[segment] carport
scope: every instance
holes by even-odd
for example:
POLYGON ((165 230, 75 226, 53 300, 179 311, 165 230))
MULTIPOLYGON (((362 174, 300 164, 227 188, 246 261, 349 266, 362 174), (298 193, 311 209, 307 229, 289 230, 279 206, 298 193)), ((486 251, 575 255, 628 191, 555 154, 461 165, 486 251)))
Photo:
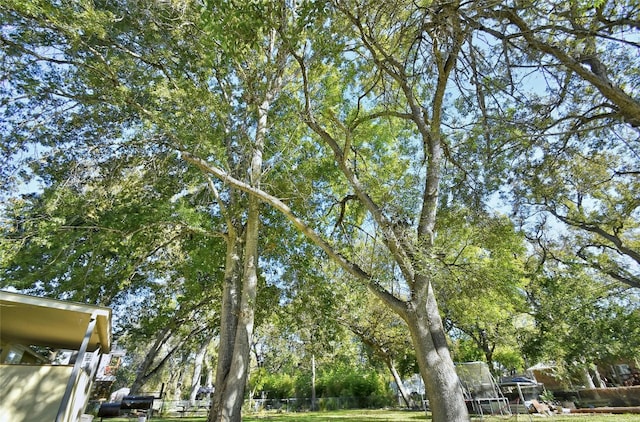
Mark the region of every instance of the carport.
POLYGON ((12 292, 0 291, 0 383, 3 389, 0 399, 0 422, 37 421, 76 422, 81 420, 98 364, 100 353, 109 353, 111 345, 111 309, 104 307, 31 296, 12 292), (42 364, 42 358, 38 359, 29 349, 31 345, 77 351, 75 362, 65 365, 42 364))

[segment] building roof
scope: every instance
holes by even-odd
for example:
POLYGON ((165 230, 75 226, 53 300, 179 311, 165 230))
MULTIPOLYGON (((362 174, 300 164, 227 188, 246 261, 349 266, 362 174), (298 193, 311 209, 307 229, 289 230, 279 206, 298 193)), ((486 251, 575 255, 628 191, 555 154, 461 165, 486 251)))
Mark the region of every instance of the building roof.
POLYGON ((111 346, 111 308, 39 297, 4 291, 0 291, 0 337, 2 341, 16 344, 48 346, 55 348, 79 350, 87 331, 92 314, 97 317, 95 328, 92 333, 88 345, 88 351, 94 351, 99 347, 103 353, 108 353, 111 346))

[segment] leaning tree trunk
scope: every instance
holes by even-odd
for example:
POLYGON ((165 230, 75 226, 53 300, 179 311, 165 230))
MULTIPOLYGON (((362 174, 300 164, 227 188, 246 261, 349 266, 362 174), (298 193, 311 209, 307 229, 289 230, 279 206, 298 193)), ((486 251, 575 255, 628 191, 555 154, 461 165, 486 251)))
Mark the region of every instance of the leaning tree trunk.
POLYGON ((130 388, 130 394, 134 395, 139 393, 142 387, 149 378, 149 374, 156 358, 157 358, 163 346, 171 336, 173 331, 170 326, 167 326, 157 332, 155 338, 154 342, 150 349, 147 352, 143 360, 136 369, 136 376, 130 388))
POLYGON ((174 397, 173 399, 177 401, 182 400, 182 394, 183 386, 185 375, 186 360, 183 355, 183 357, 181 360, 175 382, 174 397))
POLYGON ((201 378, 204 360, 211 338, 207 338, 209 339, 204 340, 200 348, 196 354, 194 364, 193 373, 190 391, 190 401, 192 404, 196 401, 197 394, 201 386, 201 378))
POLYGON ((416 352, 419 367, 425 386, 433 421, 468 421, 469 417, 463 394, 448 347, 444 327, 438 309, 434 293, 429 282, 421 288, 416 290, 414 297, 408 304, 405 318, 408 325, 416 352))
POLYGON ((407 408, 410 407, 409 393, 406 389, 399 373, 398 372, 392 359, 389 358, 384 360, 386 364, 393 377, 393 378, 397 385, 399 393, 407 408))
POLYGON ((398 388, 399 393, 406 406, 410 408, 410 399, 409 394, 406 389, 400 375, 396 369, 394 360, 384 347, 372 338, 365 336, 366 331, 352 326, 351 328, 360 337, 362 341, 374 351, 374 353, 378 355, 388 368, 398 388))
POLYGON ((585 365, 581 367, 581 373, 582 379, 587 389, 595 389, 596 387, 594 382, 589 371, 589 367, 585 365))
POLYGON ((594 373, 594 377, 596 381, 596 387, 599 388, 607 388, 606 382, 603 379, 597 366, 594 365, 593 371, 594 373))

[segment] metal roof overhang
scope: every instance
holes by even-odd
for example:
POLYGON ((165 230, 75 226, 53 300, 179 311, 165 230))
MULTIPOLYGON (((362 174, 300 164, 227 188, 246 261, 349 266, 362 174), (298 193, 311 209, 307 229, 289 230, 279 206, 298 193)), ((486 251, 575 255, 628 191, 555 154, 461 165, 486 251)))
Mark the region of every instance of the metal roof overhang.
POLYGON ((96 318, 95 328, 90 336, 87 347, 87 351, 94 351, 100 347, 102 353, 109 353, 111 345, 111 309, 104 307, 31 296, 12 292, 0 291, 0 338, 4 341, 18 344, 48 346, 55 348, 77 350, 81 347, 92 317, 96 318))

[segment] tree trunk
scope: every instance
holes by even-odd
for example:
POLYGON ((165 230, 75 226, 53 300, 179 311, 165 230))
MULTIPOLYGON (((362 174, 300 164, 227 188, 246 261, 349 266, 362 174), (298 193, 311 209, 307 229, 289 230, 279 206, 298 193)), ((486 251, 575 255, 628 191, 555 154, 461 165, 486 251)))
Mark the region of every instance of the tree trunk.
POLYGON ((312 367, 311 388, 311 411, 316 410, 316 370, 315 355, 312 355, 312 367))
POLYGON ((221 413, 225 400, 227 379, 230 371, 238 319, 239 303, 239 298, 241 286, 243 246, 241 237, 236 234, 232 227, 227 240, 227 245, 223 294, 221 316, 220 336, 217 361, 215 389, 212 399, 211 411, 208 420, 212 422, 216 420, 215 416, 221 413))
POLYGON ((150 370, 162 347, 166 343, 167 339, 171 336, 172 328, 167 326, 156 333, 154 344, 151 347, 147 352, 143 360, 136 369, 136 376, 130 388, 130 395, 138 394, 145 383, 148 379, 150 370))
POLYGON ((210 343, 211 339, 209 338, 203 342, 195 357, 194 362, 193 374, 192 379, 190 393, 190 402, 193 403, 195 402, 197 394, 201 386, 201 382, 200 382, 202 373, 203 365, 209 343, 210 343))
POLYGON ((258 258, 257 253, 259 217, 258 213, 259 201, 255 198, 250 198, 249 213, 246 234, 244 264, 244 273, 241 300, 231 362, 228 375, 225 381, 221 405, 218 413, 215 417, 214 421, 226 422, 230 421, 241 422, 241 410, 244 398, 245 387, 250 364, 251 339, 253 334, 255 303, 257 292, 257 268, 258 258))
POLYGON ((418 290, 408 305, 406 318, 416 351, 418 363, 425 386, 433 421, 440 422, 468 421, 469 417, 466 405, 455 368, 448 349, 444 328, 438 310, 434 293, 429 284, 422 292, 418 290))
MULTIPOLYGON (((184 366, 185 365, 181 365, 179 371, 174 392, 174 400, 182 400, 182 391, 184 380, 185 373, 184 366)), ((184 359, 182 362, 184 363, 184 359)))
POLYGON ((410 407, 409 399, 409 395, 397 370, 394 363, 391 359, 385 359, 387 366, 391 373, 395 382, 398 387, 398 390, 402 399, 407 407, 410 407))
POLYGON ((607 388, 607 386, 601 375, 599 370, 597 366, 594 365, 594 370, 593 368, 594 373, 594 377, 596 381, 598 389, 599 388, 607 388))
POLYGON ((186 367, 186 363, 187 359, 183 353, 177 365, 175 366, 176 370, 171 371, 168 383, 168 396, 173 398, 173 400, 181 400, 182 384, 184 380, 184 368, 186 367))
MULTIPOLYGON (((249 194, 245 234, 242 275, 242 285, 240 291, 240 303, 236 314, 237 322, 233 339, 229 338, 225 340, 226 344, 230 345, 232 354, 228 369, 221 383, 219 378, 215 393, 217 397, 209 417, 209 422, 240 422, 245 389, 250 363, 250 357, 258 283, 257 267, 258 263, 258 250, 260 219, 260 198, 249 194)), ((274 91, 267 90, 264 100, 260 103, 257 109, 257 122, 249 172, 250 185, 259 190, 262 173, 264 144, 268 125, 268 114, 274 91)), ((276 82, 273 88, 277 90, 280 82, 276 82)), ((223 339, 220 342, 222 348, 223 339)))
POLYGON ((213 383, 213 378, 214 380, 212 367, 210 364, 206 364, 206 384, 207 388, 212 388, 214 384, 213 383))
POLYGON ((413 297, 411 301, 406 303, 392 296, 375 283, 371 282, 371 277, 359 267, 334 250, 322 237, 303 221, 292 213, 291 209, 279 199, 234 178, 222 170, 185 153, 186 159, 233 186, 267 202, 285 215, 301 232, 325 251, 329 257, 352 275, 369 281, 368 288, 407 322, 418 357, 421 374, 428 389, 428 394, 432 409, 434 422, 456 422, 469 420, 467 409, 446 341, 445 333, 435 297, 429 283, 414 281, 413 297))
POLYGON ((590 374, 589 369, 587 366, 583 366, 581 372, 582 378, 586 388, 589 389, 595 389, 596 387, 590 374))
POLYGON ((495 343, 492 344, 485 330, 478 327, 478 331, 479 345, 483 352, 485 356, 486 362, 492 374, 494 374, 495 370, 493 356, 495 348, 495 343))

